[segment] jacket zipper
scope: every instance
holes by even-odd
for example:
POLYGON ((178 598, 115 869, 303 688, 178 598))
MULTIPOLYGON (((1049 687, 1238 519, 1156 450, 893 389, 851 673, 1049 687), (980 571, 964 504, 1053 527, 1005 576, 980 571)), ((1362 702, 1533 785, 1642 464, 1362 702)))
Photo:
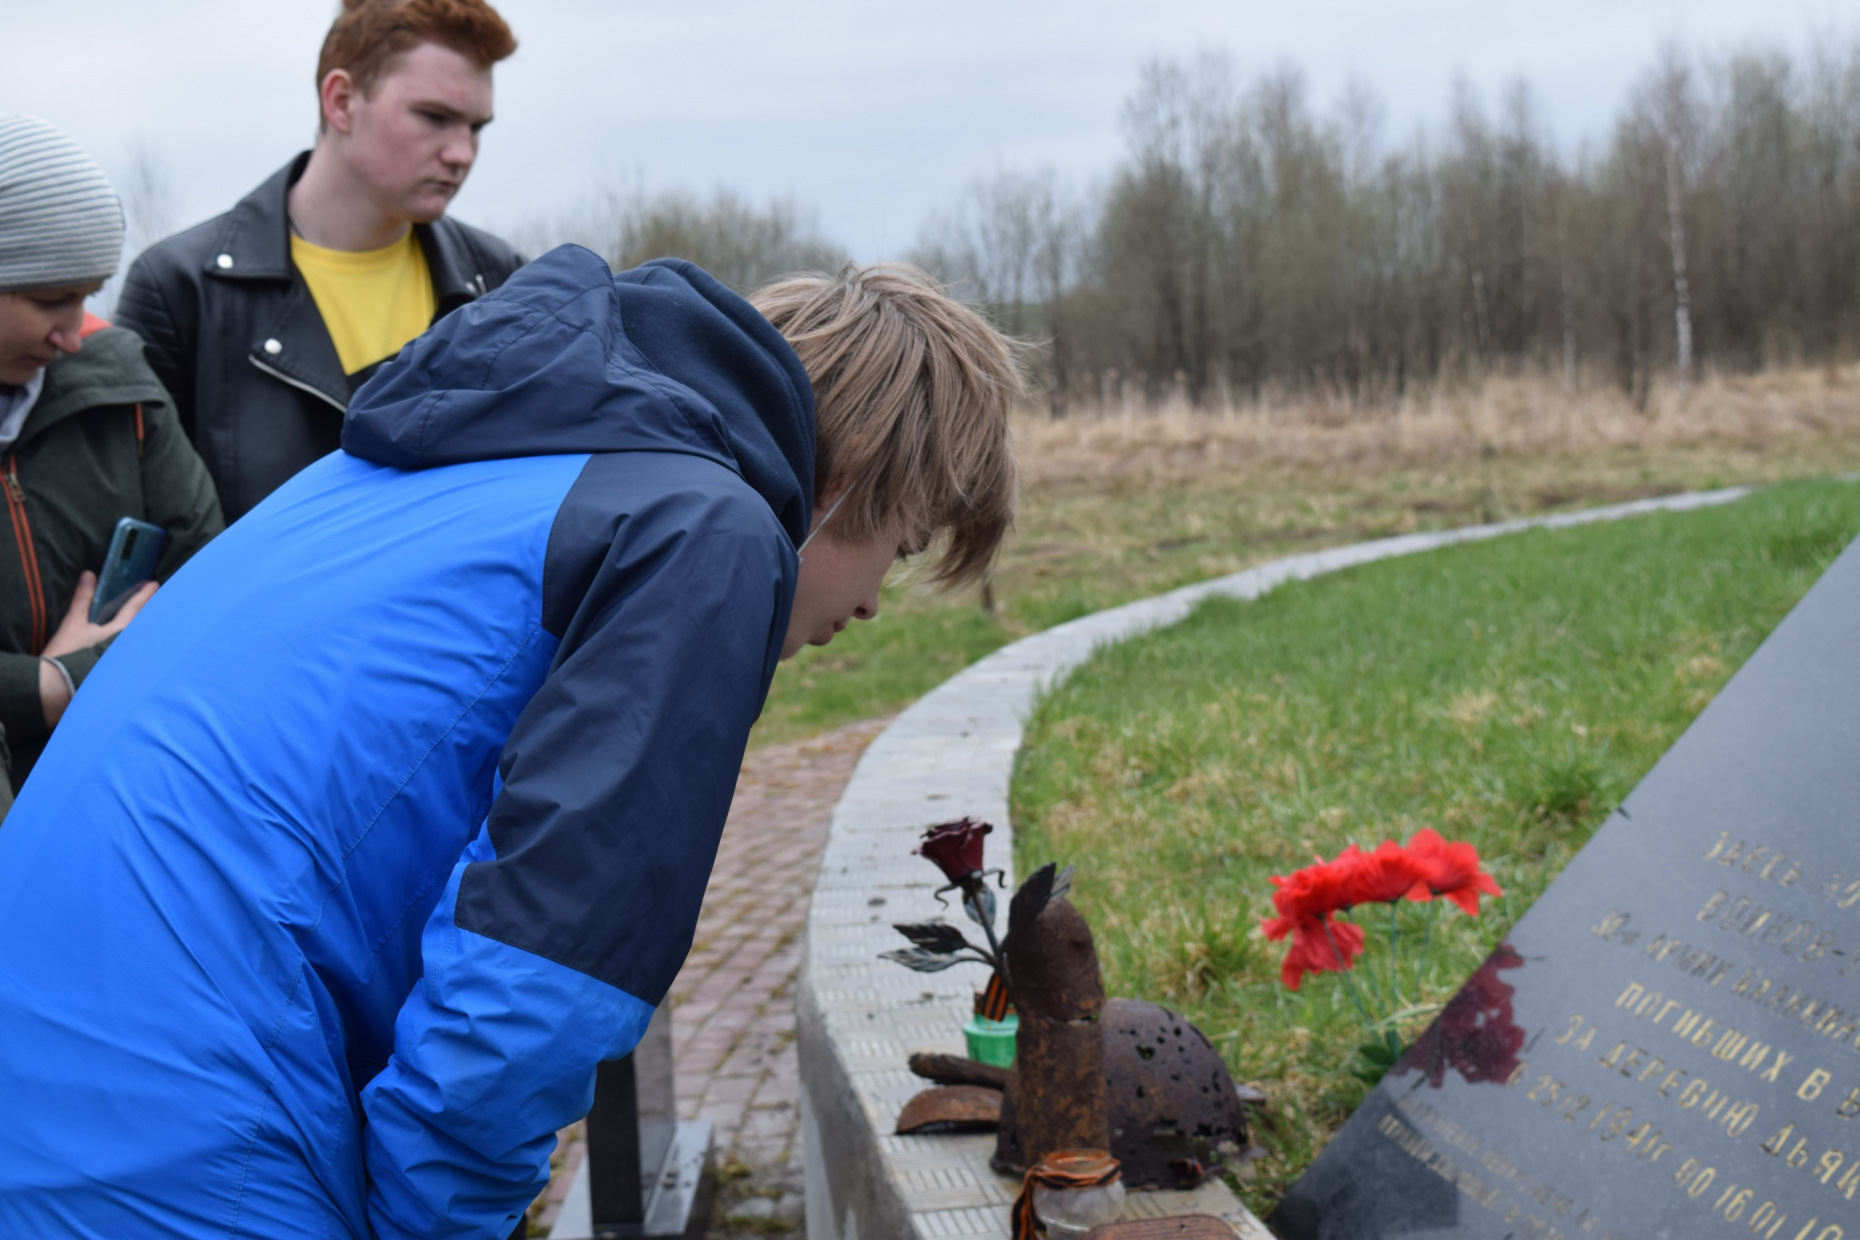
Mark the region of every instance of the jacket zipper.
POLYGON ((247 360, 258 369, 293 387, 312 395, 326 402, 340 412, 346 413, 346 405, 340 403, 325 392, 309 384, 293 378, 249 355, 247 360))
POLYGON ((18 479, 17 457, 10 452, 6 459, 4 482, 8 508, 32 612, 32 652, 36 653, 43 649, 47 639, 46 630, 48 620, 43 587, 23 491, 18 479))

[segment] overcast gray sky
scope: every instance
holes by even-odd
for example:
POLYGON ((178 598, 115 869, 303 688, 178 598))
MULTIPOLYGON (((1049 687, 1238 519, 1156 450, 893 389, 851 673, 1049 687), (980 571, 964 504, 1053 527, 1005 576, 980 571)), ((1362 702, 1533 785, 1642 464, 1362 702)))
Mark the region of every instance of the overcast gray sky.
MULTIPOLYGON (((466 220, 503 230, 571 209, 606 178, 638 176, 650 187, 733 188, 759 199, 782 194, 817 209, 822 231, 867 259, 908 249, 927 213, 949 203, 969 179, 997 168, 1052 165, 1081 186, 1100 178, 1118 159, 1120 107, 1146 58, 1228 50, 1244 73, 1288 59, 1305 67, 1320 105, 1334 98, 1354 74, 1382 96, 1391 134, 1441 119, 1456 71, 1492 98, 1508 79, 1527 77, 1562 143, 1602 136, 1625 91, 1665 37, 1712 51, 1760 40, 1798 51, 1820 36, 1860 34, 1860 0, 1569 0, 1521 5, 1497 0, 1225 0, 917 0, 763 0, 507 0, 501 6, 522 47, 497 73, 497 118, 455 212, 466 220)), ((0 0, 0 111, 31 111, 66 128, 118 176, 138 141, 157 152, 177 188, 179 222, 191 223, 222 210, 314 137, 314 58, 335 5, 297 0, 92 0, 81 6, 0 0)))

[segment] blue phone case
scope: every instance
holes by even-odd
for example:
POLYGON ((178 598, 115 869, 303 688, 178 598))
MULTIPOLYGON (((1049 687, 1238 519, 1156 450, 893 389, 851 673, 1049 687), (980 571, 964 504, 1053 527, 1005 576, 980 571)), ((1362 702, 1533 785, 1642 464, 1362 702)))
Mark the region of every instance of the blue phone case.
POLYGON ((115 527, 89 611, 90 623, 107 624, 135 590, 151 579, 165 541, 165 532, 161 527, 129 517, 122 517, 115 527))

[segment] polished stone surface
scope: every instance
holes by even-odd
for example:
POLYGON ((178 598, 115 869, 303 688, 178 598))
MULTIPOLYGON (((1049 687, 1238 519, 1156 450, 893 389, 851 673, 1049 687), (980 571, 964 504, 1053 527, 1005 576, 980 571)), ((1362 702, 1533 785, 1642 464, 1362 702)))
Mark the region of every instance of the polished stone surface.
POLYGON ((1286 1240, 1368 1240, 1375 1237, 1595 1237, 1600 1240, 1757 1236, 1758 1240, 1860 1239, 1860 542, 1847 550, 1603 826, 1290 1192, 1270 1224, 1286 1240))

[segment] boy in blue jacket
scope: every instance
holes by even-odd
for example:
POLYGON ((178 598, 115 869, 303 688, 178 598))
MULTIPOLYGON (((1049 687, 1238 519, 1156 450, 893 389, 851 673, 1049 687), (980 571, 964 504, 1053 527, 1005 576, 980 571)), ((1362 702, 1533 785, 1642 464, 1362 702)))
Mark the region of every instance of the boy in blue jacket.
POLYGON ((983 573, 1011 519, 1013 476, 1005 409, 1020 380, 1009 343, 908 269, 879 267, 784 281, 746 302, 688 263, 661 261, 616 276, 591 252, 565 246, 433 327, 356 395, 337 451, 298 475, 208 547, 161 591, 89 679, 0 834, 0 1233, 8 1236, 503 1237, 546 1179, 554 1132, 589 1109, 596 1063, 629 1052, 684 960, 748 735, 779 659, 876 613, 879 581, 898 558, 938 546, 937 580, 968 581, 983 573))

